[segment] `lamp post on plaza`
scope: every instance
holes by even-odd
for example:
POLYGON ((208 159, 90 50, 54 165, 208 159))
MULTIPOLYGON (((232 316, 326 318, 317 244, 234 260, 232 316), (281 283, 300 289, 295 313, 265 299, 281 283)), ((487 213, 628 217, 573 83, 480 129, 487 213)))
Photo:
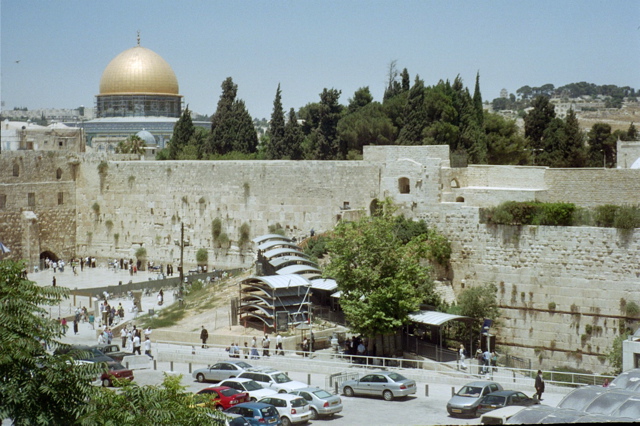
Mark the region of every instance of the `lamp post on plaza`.
POLYGON ((190 245, 190 242, 184 240, 184 224, 182 221, 181 226, 181 236, 179 242, 175 240, 174 241, 180 248, 180 256, 179 277, 180 281, 179 290, 179 296, 181 300, 183 295, 184 273, 183 259, 184 255, 184 247, 190 245))

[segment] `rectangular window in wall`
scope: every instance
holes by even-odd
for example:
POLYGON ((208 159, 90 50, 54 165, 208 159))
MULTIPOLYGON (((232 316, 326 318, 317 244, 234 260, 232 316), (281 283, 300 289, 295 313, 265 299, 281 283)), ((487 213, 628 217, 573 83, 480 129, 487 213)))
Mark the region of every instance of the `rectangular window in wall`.
POLYGON ((62 205, 64 202, 64 194, 63 192, 59 192, 58 195, 58 205, 62 205))
POLYGON ((0 209, 2 209, 6 208, 6 204, 7 196, 4 194, 0 194, 0 209))
POLYGON ((35 193, 28 193, 28 206, 31 207, 35 207, 35 193))

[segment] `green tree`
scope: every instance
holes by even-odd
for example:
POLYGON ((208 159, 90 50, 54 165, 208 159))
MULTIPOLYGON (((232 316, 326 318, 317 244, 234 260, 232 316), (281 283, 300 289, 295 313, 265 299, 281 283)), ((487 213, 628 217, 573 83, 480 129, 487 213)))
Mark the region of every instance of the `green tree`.
POLYGON ((625 140, 629 141, 633 141, 637 140, 638 136, 638 132, 634 124, 635 123, 631 123, 627 131, 626 138, 625 140))
POLYGON ((288 120, 285 125, 283 143, 283 158, 294 160, 300 160, 302 157, 302 143, 304 139, 304 135, 300 126, 297 121, 297 117, 293 108, 291 108, 289 112, 288 120))
MULTIPOLYGON (((436 307, 441 305, 440 297, 434 292, 434 286, 429 274, 430 267, 423 261, 430 256, 430 245, 425 234, 413 238, 404 244, 394 231, 396 225, 391 204, 388 200, 384 205, 380 215, 373 217, 366 217, 356 222, 342 222, 334 229, 334 234, 328 244, 330 263, 327 267, 326 274, 336 279, 341 291, 341 305, 353 331, 371 337, 393 334, 408 322, 408 314, 418 309, 421 303, 427 303, 436 307)), ((377 348, 379 356, 381 348, 377 348)))
POLYGON ((485 113, 484 128, 487 140, 487 156, 488 164, 503 165, 523 165, 529 163, 529 151, 526 150, 526 140, 520 135, 518 127, 515 121, 507 119, 497 114, 485 113))
POLYGON ((341 91, 334 89, 326 89, 326 87, 320 95, 320 102, 317 109, 317 126, 312 131, 309 138, 308 154, 307 157, 320 160, 331 160, 336 159, 340 156, 341 152, 337 135, 337 125, 342 115, 343 106, 339 104, 339 99, 341 91))
POLYGON ((616 141, 612 134, 610 125, 605 123, 595 123, 588 133, 588 165, 591 167, 611 167, 615 165, 616 157, 616 141))
POLYGON ((452 306, 449 310, 450 313, 461 315, 473 318, 478 325, 482 323, 483 319, 486 318, 497 320, 501 315, 497 298, 497 287, 493 282, 488 284, 480 285, 467 288, 462 291, 457 298, 457 304, 452 306))
POLYGON ((473 103, 474 109, 476 116, 477 123, 481 125, 483 124, 484 114, 482 102, 482 96, 480 91, 479 72, 478 70, 476 77, 475 87, 473 97, 473 103))
POLYGON ((131 135, 124 141, 119 142, 116 148, 116 153, 130 154, 143 155, 145 152, 145 147, 146 145, 143 139, 136 135, 131 135))
POLYGON ((126 383, 116 392, 105 389, 101 389, 88 401, 85 412, 79 423, 83 425, 140 425, 144 426, 163 425, 216 425, 220 424, 218 419, 223 419, 225 415, 210 407, 197 405, 201 402, 206 404, 207 398, 203 395, 193 395, 185 391, 185 387, 180 385, 182 375, 170 376, 165 373, 162 385, 158 386, 139 386, 133 383, 126 383))
POLYGON ((401 84, 402 92, 406 92, 410 90, 410 77, 407 68, 404 68, 401 74, 401 84))
POLYGON ((416 75, 415 81, 409 92, 403 119, 404 125, 400 131, 398 137, 397 144, 402 145, 422 145, 423 131, 428 123, 425 108, 425 91, 424 82, 416 75))
POLYGON ((195 133, 195 127, 193 124, 191 117, 191 113, 187 105, 174 127, 173 134, 169 146, 169 159, 174 160, 178 159, 179 154, 182 150, 189 142, 192 137, 195 133))
POLYGON ((377 102, 372 102, 353 113, 349 114, 342 118, 338 124, 338 133, 340 140, 340 145, 346 149, 349 155, 358 154, 362 154, 362 147, 366 145, 389 145, 393 144, 396 137, 397 131, 390 119, 386 116, 383 106, 377 102))
POLYGON ((224 155, 234 151, 246 154, 251 154, 256 152, 258 142, 257 135, 253 125, 253 120, 246 109, 243 100, 236 100, 237 89, 237 85, 233 83, 232 78, 228 77, 222 84, 222 93, 218 103, 216 111, 212 118, 211 133, 204 150, 204 154, 213 154, 224 155))
POLYGON ((383 101, 394 97, 401 93, 402 93, 402 83, 397 81, 399 73, 397 69, 397 60, 392 60, 389 64, 388 68, 387 77, 387 87, 385 90, 383 97, 383 101))
POLYGON ((273 111, 272 113, 268 131, 268 141, 265 147, 265 155, 267 159, 281 159, 286 156, 284 147, 285 127, 284 113, 281 100, 281 94, 280 83, 278 85, 273 105, 273 111))
POLYGON ((64 333, 59 322, 48 318, 47 306, 55 306, 68 297, 70 291, 63 287, 41 287, 25 278, 23 274, 26 267, 24 262, 0 261, 0 402, 0 418, 9 418, 17 425, 48 424, 75 424, 82 413, 87 399, 93 397, 97 388, 90 384, 91 380, 106 370, 103 364, 75 365, 69 356, 52 356, 43 347, 55 347, 61 345, 60 339, 64 333))
POLYGON ((370 92, 369 87, 362 87, 355 91, 353 98, 349 98, 349 104, 346 111, 350 114, 353 113, 369 104, 373 101, 373 97, 370 92))
POLYGON ((524 116, 525 132, 525 136, 529 141, 532 149, 542 149, 544 148, 542 140, 543 138, 544 132, 555 116, 555 112, 553 104, 551 104, 546 96, 537 96, 532 102, 533 109, 524 116))
POLYGON ((614 340, 610 350, 607 354, 607 358, 611 367, 614 369, 610 374, 617 375, 622 372, 622 350, 623 342, 628 339, 629 333, 624 333, 617 336, 614 340))
POLYGON ((584 133, 580 127, 579 122, 573 109, 570 109, 565 120, 564 130, 565 138, 562 163, 558 167, 586 167, 586 156, 585 137, 584 133))

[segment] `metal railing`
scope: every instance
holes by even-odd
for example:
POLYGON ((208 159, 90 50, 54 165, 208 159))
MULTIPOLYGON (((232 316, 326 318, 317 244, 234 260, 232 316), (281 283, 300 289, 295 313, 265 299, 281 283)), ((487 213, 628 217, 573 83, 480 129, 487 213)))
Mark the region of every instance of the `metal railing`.
MULTIPOLYGON (((284 355, 275 355, 275 348, 271 348, 271 357, 262 357, 262 347, 258 359, 247 358, 248 362, 255 366, 267 366, 284 371, 301 371, 320 374, 333 375, 334 379, 327 379, 332 391, 336 383, 361 375, 371 370, 380 369, 399 371, 407 377, 423 383, 436 383, 441 382, 462 385, 472 380, 483 379, 493 380, 512 389, 518 389, 532 394, 534 387, 534 380, 537 370, 499 366, 491 366, 486 373, 482 372, 482 364, 473 359, 467 360, 467 369, 463 371, 458 360, 449 362, 438 362, 427 359, 390 358, 380 357, 337 354, 331 350, 313 352, 304 357, 299 350, 283 350, 284 355)), ((209 349, 201 349, 201 343, 166 341, 155 342, 158 361, 182 363, 199 366, 204 366, 230 358, 223 345, 208 345, 209 349)), ((542 371, 547 387, 553 387, 556 392, 565 393, 576 387, 587 385, 600 385, 606 379, 612 380, 615 376, 555 371, 542 371)), ((244 359, 244 352, 239 355, 244 359)))

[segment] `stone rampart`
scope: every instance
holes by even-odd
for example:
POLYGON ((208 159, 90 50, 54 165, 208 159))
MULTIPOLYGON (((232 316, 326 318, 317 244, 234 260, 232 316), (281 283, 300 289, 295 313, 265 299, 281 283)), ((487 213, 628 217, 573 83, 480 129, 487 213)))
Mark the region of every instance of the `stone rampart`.
POLYGON ((492 226, 479 223, 478 209, 457 204, 442 205, 439 212, 421 216, 448 236, 452 242, 453 286, 457 293, 464 288, 493 282, 498 288, 498 298, 503 312, 497 334, 499 344, 510 350, 512 354, 535 360, 535 367, 549 368, 562 365, 572 365, 600 372, 607 370, 604 359, 620 329, 635 323, 635 318, 627 317, 620 305, 630 301, 640 303, 637 291, 640 280, 640 231, 625 233, 612 228, 529 226, 492 226))

